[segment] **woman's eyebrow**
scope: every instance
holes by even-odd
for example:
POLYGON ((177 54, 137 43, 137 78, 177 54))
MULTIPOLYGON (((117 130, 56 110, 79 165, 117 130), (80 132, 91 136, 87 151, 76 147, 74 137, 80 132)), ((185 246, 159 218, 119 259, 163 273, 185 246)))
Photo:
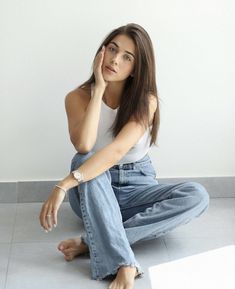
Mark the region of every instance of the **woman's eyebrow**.
MULTIPOLYGON (((118 48, 119 48, 118 44, 116 42, 112 41, 109 43, 113 44, 118 48)), ((135 58, 134 54, 128 51, 124 51, 127 53, 133 56, 133 58, 135 58)))

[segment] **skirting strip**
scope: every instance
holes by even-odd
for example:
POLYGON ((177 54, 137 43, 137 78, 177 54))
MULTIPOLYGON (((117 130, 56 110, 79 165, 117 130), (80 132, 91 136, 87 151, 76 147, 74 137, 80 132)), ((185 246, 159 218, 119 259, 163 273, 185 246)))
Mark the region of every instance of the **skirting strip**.
MULTIPOLYGON (((22 181, 20 182, 0 182, 0 203, 23 203, 40 202, 44 202, 47 198, 53 187, 58 181, 22 181)), ((207 190, 211 198, 230 198, 235 197, 235 176, 227 177, 209 177, 187 178, 158 178, 159 183, 169 183, 190 182, 192 181, 201 183, 207 190)), ((67 201, 67 198, 64 200, 67 201)))

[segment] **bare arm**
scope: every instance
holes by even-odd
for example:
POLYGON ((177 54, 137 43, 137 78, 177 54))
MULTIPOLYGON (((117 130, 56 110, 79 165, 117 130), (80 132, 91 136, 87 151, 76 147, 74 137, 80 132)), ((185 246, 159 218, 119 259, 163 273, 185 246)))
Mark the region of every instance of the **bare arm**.
POLYGON ((68 94, 65 100, 65 104, 68 121, 69 130, 71 142, 72 142, 76 150, 81 153, 86 153, 90 151, 93 147, 96 141, 97 135, 97 131, 99 122, 102 99, 107 84, 103 77, 102 72, 102 66, 104 55, 105 48, 103 47, 101 51, 97 55, 95 59, 93 68, 95 77, 95 83, 93 91, 91 97, 81 88, 68 94))
POLYGON ((100 115, 101 105, 103 93, 102 89, 94 89, 94 93, 86 107, 85 98, 87 98, 81 90, 78 92, 72 92, 67 95, 65 100, 65 104, 68 121, 69 131, 71 141, 78 152, 82 153, 86 153, 90 151, 93 147, 96 141, 97 135, 98 126, 100 115))

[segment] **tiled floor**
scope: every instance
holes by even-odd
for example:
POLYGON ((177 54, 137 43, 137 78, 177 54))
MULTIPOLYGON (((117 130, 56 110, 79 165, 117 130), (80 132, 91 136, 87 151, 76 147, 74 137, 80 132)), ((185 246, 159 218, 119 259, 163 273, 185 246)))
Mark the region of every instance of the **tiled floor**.
MULTIPOLYGON (((81 221, 77 219, 70 208, 69 203, 63 203, 59 212, 58 227, 49 233, 45 233, 41 228, 38 221, 39 213, 42 203, 20 203, 16 204, 0 204, 0 288, 5 289, 65 289, 91 289, 95 288, 99 289, 108 289, 108 281, 95 281, 90 279, 90 270, 89 259, 86 255, 71 262, 65 262, 62 255, 56 248, 59 241, 67 238, 79 235, 83 229, 81 221)), ((135 289, 152 289, 148 270, 152 266, 173 260, 229 245, 235 244, 235 198, 221 198, 219 199, 211 199, 210 207, 204 215, 188 224, 178 228, 164 237, 148 242, 136 244, 133 249, 137 258, 145 272, 144 278, 138 279, 135 284, 135 289)))

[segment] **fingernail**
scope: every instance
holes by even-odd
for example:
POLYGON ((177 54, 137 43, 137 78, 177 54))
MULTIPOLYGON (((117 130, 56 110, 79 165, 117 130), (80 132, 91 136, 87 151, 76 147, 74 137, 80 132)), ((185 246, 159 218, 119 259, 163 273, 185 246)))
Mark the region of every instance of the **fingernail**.
POLYGON ((55 227, 58 225, 54 224, 54 228, 55 227))
POLYGON ((48 230, 45 230, 46 233, 48 233, 48 230))

